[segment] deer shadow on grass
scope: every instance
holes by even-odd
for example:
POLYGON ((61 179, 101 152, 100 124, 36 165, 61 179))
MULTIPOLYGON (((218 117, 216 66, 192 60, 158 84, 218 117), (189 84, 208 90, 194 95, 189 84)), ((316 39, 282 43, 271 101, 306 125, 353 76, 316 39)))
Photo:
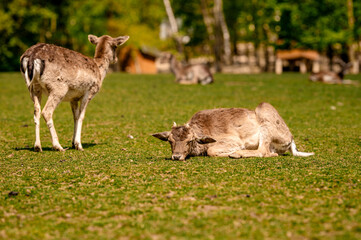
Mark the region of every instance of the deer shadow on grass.
MULTIPOLYGON (((27 150, 25 151, 35 152, 35 151, 34 147, 31 147, 27 145, 24 147, 15 147, 14 150, 16 151, 20 151, 27 150)), ((87 143, 82 143, 83 149, 86 149, 94 147, 99 145, 103 145, 104 144, 87 143)), ((56 150, 54 148, 50 147, 43 147, 42 150, 44 152, 52 151, 56 152, 56 150)), ((79 151, 77 150, 76 150, 70 146, 70 147, 63 148, 67 151, 72 150, 79 151)))

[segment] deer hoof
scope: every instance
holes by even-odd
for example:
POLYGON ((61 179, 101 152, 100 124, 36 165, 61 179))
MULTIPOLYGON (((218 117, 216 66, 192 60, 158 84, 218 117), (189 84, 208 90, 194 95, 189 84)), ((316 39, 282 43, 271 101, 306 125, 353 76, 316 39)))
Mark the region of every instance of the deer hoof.
POLYGON ((237 159, 242 157, 241 154, 240 154, 236 152, 233 153, 229 155, 230 158, 234 158, 237 159))
POLYGON ((276 153, 271 153, 267 156, 270 157, 277 157, 280 156, 276 153))
POLYGON ((64 149, 59 145, 60 146, 53 146, 53 149, 57 151, 63 152, 66 150, 64 149))
POLYGON ((73 148, 75 148, 75 149, 80 151, 84 151, 84 149, 82 147, 81 143, 73 143, 73 148))
POLYGON ((42 152, 42 147, 40 146, 34 146, 34 151, 37 152, 42 152))

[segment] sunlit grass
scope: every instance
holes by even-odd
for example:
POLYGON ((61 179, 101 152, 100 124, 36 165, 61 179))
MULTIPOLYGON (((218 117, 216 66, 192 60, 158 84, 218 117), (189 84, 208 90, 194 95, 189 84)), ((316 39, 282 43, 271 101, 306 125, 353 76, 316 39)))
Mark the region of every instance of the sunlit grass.
MULTIPOLYGON (((19 73, 4 74, 0 75, 0 155, 0 239, 118 239, 122 237, 133 239, 168 239, 172 238, 229 239, 289 239, 308 238, 319 239, 361 239, 361 87, 357 86, 323 85, 308 82, 306 75, 295 74, 225 75, 215 75, 215 84, 206 86, 183 86, 174 84, 172 75, 140 75, 110 74, 105 80, 102 89, 89 105, 83 127, 82 141, 85 152, 80 152, 70 149, 63 153, 52 151, 49 131, 42 119, 41 124, 42 153, 33 152, 34 139, 33 106, 24 82, 19 73), (290 155, 273 158, 228 159, 224 158, 196 157, 183 162, 169 160, 171 152, 168 144, 151 137, 151 133, 169 130, 173 122, 184 123, 198 110, 220 107, 245 107, 253 109, 262 101, 267 101, 275 106, 293 133, 298 148, 302 151, 313 151, 317 155, 307 158, 298 158, 290 155), (8 194, 12 191, 18 193, 15 197, 8 194)), ((71 147, 73 124, 71 109, 69 103, 62 103, 55 112, 54 121, 63 148, 71 147)), ((347 77, 361 82, 361 75, 352 75, 347 77)))

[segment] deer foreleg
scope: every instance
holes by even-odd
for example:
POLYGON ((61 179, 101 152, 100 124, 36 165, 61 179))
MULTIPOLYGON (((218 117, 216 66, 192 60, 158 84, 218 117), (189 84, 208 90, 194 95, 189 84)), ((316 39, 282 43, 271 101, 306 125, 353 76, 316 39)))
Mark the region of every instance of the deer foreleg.
POLYGON ((83 148, 81 142, 81 136, 82 124, 85 116, 86 108, 91 99, 92 98, 87 95, 83 97, 83 98, 81 101, 79 111, 77 122, 75 127, 73 128, 75 129, 74 144, 75 149, 83 151, 83 148))
POLYGON ((71 105, 73 115, 74 123, 74 129, 72 141, 72 147, 75 148, 75 138, 77 130, 79 115, 79 108, 80 110, 79 106, 78 101, 73 101, 70 103, 71 105))
POLYGON ((38 152, 42 152, 41 142, 40 137, 40 126, 41 108, 41 92, 34 92, 30 94, 34 104, 34 114, 35 132, 35 138, 36 136, 34 147, 34 151, 38 152))

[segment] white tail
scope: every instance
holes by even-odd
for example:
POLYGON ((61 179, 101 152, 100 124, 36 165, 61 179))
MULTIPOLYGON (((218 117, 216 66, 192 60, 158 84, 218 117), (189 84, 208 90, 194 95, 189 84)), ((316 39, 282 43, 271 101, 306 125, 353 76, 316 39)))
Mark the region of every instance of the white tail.
POLYGON ((22 71, 24 72, 24 76, 26 83, 27 87, 29 88, 32 78, 31 80, 29 76, 28 64, 29 58, 27 57, 25 57, 21 63, 21 66, 23 70, 22 71))
POLYGON ((314 153, 313 152, 309 153, 305 152, 299 152, 296 147, 296 145, 293 139, 291 143, 291 149, 290 147, 291 153, 294 155, 292 156, 306 157, 314 155, 314 153))

